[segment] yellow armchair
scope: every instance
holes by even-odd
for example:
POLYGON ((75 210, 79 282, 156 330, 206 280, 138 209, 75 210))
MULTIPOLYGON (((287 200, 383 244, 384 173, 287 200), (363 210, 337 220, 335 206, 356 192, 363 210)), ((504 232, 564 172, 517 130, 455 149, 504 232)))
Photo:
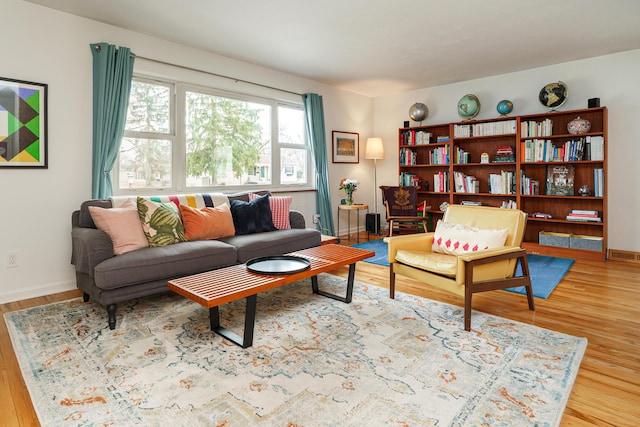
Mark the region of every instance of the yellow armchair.
POLYGON ((443 222, 450 224, 458 224, 488 230, 508 229, 505 245, 501 247, 454 255, 432 252, 434 233, 388 237, 388 259, 390 266, 390 298, 395 298, 395 275, 399 274, 430 285, 449 291, 464 297, 464 329, 469 332, 471 324, 471 312, 472 294, 479 292, 522 286, 526 289, 529 309, 535 310, 533 295, 525 249, 521 248, 527 218, 525 213, 518 210, 476 206, 450 205, 443 216, 443 222), (522 275, 516 278, 515 274, 518 261, 521 265, 522 275))

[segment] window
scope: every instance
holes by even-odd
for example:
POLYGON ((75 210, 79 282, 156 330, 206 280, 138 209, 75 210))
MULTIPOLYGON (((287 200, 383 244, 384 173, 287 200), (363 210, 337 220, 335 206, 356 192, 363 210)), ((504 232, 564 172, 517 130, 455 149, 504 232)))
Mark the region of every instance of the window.
POLYGON ((176 139, 174 125, 175 121, 174 88, 172 84, 156 82, 145 80, 137 80, 132 83, 124 137, 122 141, 118 157, 115 189, 123 190, 146 189, 160 189, 171 188, 173 180, 172 154, 176 139))
POLYGON ((210 191, 216 189, 248 186, 277 187, 309 187, 310 154, 304 130, 304 112, 301 105, 287 104, 273 100, 224 93, 211 89, 135 77, 133 81, 124 137, 121 146, 115 174, 114 192, 122 194, 132 191, 210 191))

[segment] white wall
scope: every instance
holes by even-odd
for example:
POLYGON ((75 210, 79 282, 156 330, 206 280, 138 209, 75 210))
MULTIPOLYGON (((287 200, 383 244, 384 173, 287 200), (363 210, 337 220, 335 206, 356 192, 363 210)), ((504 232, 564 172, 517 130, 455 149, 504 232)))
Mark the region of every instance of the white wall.
MULTIPOLYGON (((637 80, 640 73, 640 50, 626 52, 486 78, 431 88, 374 99, 374 133, 384 139, 387 157, 378 163, 378 183, 390 185, 397 182, 398 163, 398 129, 408 117, 409 107, 416 102, 424 102, 429 108, 429 115, 423 124, 436 124, 462 120, 457 116, 456 102, 467 93, 477 94, 482 106, 477 120, 498 117, 495 106, 502 99, 511 99, 514 103, 513 115, 532 114, 546 111, 537 100, 539 90, 547 83, 561 80, 569 86, 569 98, 560 110, 586 109, 588 98, 600 97, 601 106, 608 106, 608 212, 609 216, 608 239, 609 249, 640 251, 640 222, 637 217, 640 210, 640 169, 637 164, 640 157, 640 136, 637 129, 640 112, 640 85, 637 80)), ((419 125, 412 121, 412 126, 419 125)))
MULTIPOLYGON (((49 84, 48 131, 49 169, 0 169, 0 303, 38 296, 75 288, 74 270, 70 263, 70 219, 72 211, 79 208, 81 201, 91 198, 92 112, 92 59, 89 43, 104 42, 130 47, 137 55, 231 76, 299 93, 314 92, 323 96, 327 134, 330 143, 331 130, 342 130, 360 133, 362 139, 372 135, 373 99, 343 91, 311 81, 218 56, 81 18, 18 0, 2 0, 2 15, 11 19, 4 19, 0 47, 3 57, 0 75, 4 77, 49 84), (7 251, 19 250, 21 267, 8 269, 6 265, 7 251)), ((298 101, 299 97, 227 80, 174 69, 179 78, 224 89, 298 101)), ((309 226, 313 226, 311 216, 315 211, 315 192, 294 193, 293 207, 304 212, 309 226)), ((337 204, 341 196, 337 188, 340 175, 351 174, 365 180, 367 172, 365 167, 352 174, 349 168, 342 167, 330 173, 333 203, 337 204)), ((140 59, 136 63, 135 70, 161 74, 168 69, 140 59)))
MULTIPOLYGON (((360 164, 329 164, 329 178, 335 220, 336 205, 345 194, 336 187, 343 176, 362 181, 354 200, 374 206, 373 161, 363 159, 366 137, 379 136, 385 140, 386 158, 378 162, 378 185, 395 183, 397 179, 397 130, 408 117, 408 107, 419 100, 430 107, 429 123, 457 121, 455 104, 464 93, 476 93, 484 104, 479 118, 496 117, 494 107, 498 100, 508 98, 515 102, 514 114, 540 112, 536 94, 544 84, 560 79, 569 84, 570 96, 564 109, 585 108, 587 98, 600 97, 602 104, 609 107, 609 179, 610 248, 640 251, 640 231, 636 213, 640 207, 637 135, 632 130, 639 115, 640 90, 634 79, 640 72, 640 51, 636 51, 429 89, 373 100, 311 81, 218 56, 59 12, 19 0, 2 0, 3 27, 0 49, 3 55, 1 76, 49 84, 48 120, 49 169, 0 169, 0 303, 53 293, 75 288, 73 268, 70 264, 70 215, 83 201, 91 197, 91 81, 92 77, 90 43, 103 41, 129 47, 138 55, 248 80, 300 93, 313 92, 323 95, 329 159, 331 155, 331 130, 357 132, 360 136, 360 164), (6 269, 6 257, 9 250, 20 251, 20 268, 6 269)), ((291 99, 290 95, 207 76, 181 71, 181 78, 235 91, 291 99)), ((293 207, 304 212, 309 227, 315 208, 315 193, 295 193, 293 207)), ((163 74, 167 68, 139 59, 135 70, 163 74)), ((378 211, 383 212, 378 196, 378 211)), ((347 221, 341 220, 343 232, 347 221)))

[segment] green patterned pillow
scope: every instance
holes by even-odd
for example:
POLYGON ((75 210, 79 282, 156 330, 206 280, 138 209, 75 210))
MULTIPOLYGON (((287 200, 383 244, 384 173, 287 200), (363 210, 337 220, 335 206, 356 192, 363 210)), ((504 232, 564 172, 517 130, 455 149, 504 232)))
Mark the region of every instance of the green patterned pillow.
POLYGON ((158 203, 139 197, 138 196, 137 201, 138 214, 142 223, 142 227, 150 246, 154 247, 170 245, 174 243, 186 241, 184 227, 181 220, 178 208, 173 202, 167 203, 158 203))

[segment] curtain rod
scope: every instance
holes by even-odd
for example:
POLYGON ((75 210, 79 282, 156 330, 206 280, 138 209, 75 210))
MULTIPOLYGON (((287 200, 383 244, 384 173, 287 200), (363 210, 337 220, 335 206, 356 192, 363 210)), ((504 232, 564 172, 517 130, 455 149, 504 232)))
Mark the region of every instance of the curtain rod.
POLYGON ((240 82, 260 87, 274 90, 295 95, 302 96, 302 94, 295 92, 283 89, 250 81, 236 78, 225 75, 220 74, 209 71, 186 66, 171 63, 151 58, 136 55, 137 58, 161 64, 181 68, 186 70, 193 71, 203 73, 217 77, 223 78, 235 81, 236 83, 240 82))

